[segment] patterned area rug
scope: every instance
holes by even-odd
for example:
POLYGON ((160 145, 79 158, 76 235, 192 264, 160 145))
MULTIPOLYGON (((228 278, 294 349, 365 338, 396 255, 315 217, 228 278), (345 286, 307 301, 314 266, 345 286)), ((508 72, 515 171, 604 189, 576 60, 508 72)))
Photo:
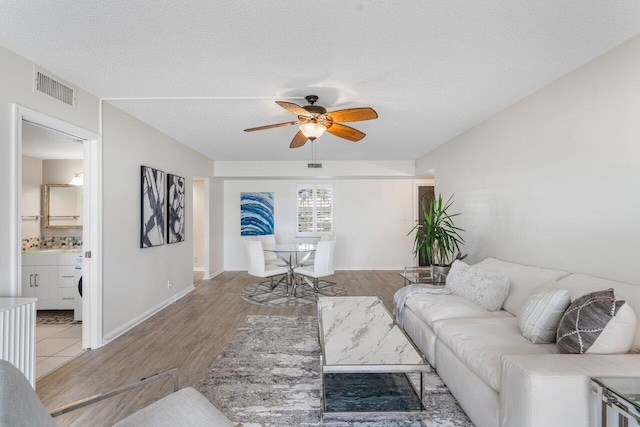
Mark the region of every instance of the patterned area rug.
MULTIPOLYGON (((362 414, 354 417, 327 415, 322 420, 321 405, 320 351, 318 342, 316 317, 311 316, 248 316, 205 375, 196 388, 233 421, 243 423, 245 427, 294 427, 321 426, 342 427, 353 426, 424 427, 447 426, 473 426, 450 393, 435 373, 427 374, 425 380, 425 404, 428 411, 402 415, 362 414)), ((343 396, 352 388, 351 382, 348 390, 343 390, 343 396)))
POLYGON ((74 310, 38 310, 36 317, 36 323, 39 325, 61 325, 79 323, 74 321, 74 310))
POLYGON ((257 283, 246 286, 241 295, 242 299, 253 304, 284 307, 293 307, 311 305, 316 305, 318 294, 325 296, 346 296, 346 291, 342 286, 330 284, 321 281, 319 285, 319 293, 316 293, 311 287, 304 283, 298 286, 296 292, 296 296, 288 297, 286 294, 286 286, 282 283, 277 286, 272 292, 269 282, 265 283, 257 283))

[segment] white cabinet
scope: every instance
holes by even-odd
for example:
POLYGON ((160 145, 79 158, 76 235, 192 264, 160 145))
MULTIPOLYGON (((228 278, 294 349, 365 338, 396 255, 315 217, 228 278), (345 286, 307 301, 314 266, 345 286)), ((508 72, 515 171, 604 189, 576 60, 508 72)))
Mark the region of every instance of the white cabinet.
POLYGON ((73 288, 58 288, 58 309, 63 310, 74 310, 75 306, 75 299, 77 292, 77 290, 73 288))
POLYGON ((22 297, 34 297, 38 299, 37 304, 38 309, 58 309, 58 273, 57 260, 55 256, 42 255, 38 254, 33 257, 29 256, 23 256, 22 275, 22 297))
POLYGON ((38 299, 37 304, 38 309, 58 309, 57 266, 34 266, 32 267, 22 267, 25 268, 32 268, 33 279, 32 281, 34 294, 27 297, 35 297, 38 299))
MULTIPOLYGON (((77 277, 75 265, 58 265, 58 272, 57 282, 58 290, 58 309, 73 310, 75 298, 78 293, 77 288, 79 278, 77 277)), ((59 258, 59 262, 65 262, 65 261, 59 258)))
POLYGON ((79 254, 62 254, 48 253, 22 254, 22 297, 37 297, 37 309, 42 310, 52 309, 73 310, 75 299, 77 295, 77 286, 80 272, 75 269, 79 254))

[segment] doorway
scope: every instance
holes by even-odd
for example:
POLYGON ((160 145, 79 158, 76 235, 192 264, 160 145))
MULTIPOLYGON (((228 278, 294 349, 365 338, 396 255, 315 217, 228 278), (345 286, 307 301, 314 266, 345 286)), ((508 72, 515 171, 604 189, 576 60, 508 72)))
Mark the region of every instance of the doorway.
POLYGON ((35 369, 36 381, 58 368, 82 352, 82 307, 80 294, 82 277, 82 242, 84 153, 84 140, 23 120, 22 125, 22 140, 21 243, 22 247, 21 282, 21 297, 37 297, 35 369))
POLYGON ((193 187, 192 191, 193 209, 192 225, 193 235, 193 261, 194 283, 203 278, 210 279, 210 260, 209 253, 210 247, 209 243, 210 239, 209 228, 209 179, 201 176, 194 175, 192 182, 193 187))
MULTIPOLYGON (((422 225, 425 221, 424 213, 422 207, 423 205, 428 207, 431 203, 434 198, 435 194, 433 185, 417 185, 417 198, 418 202, 416 215, 418 223, 422 225)), ((418 255, 418 266, 428 266, 429 262, 425 253, 421 250, 418 255)))
POLYGON ((19 105, 14 105, 15 129, 14 136, 13 205, 15 232, 12 237, 14 250, 13 263, 14 295, 19 296, 39 291, 45 295, 43 309, 66 309, 73 313, 73 322, 79 322, 78 316, 82 319, 80 344, 73 343, 75 349, 99 348, 102 344, 101 281, 101 261, 99 249, 101 245, 101 181, 100 136, 92 132, 19 105), (42 155, 42 159, 37 159, 30 142, 24 143, 23 139, 32 138, 34 134, 39 135, 50 144, 39 144, 49 150, 55 145, 59 148, 58 155, 42 155), (63 211, 50 212, 54 201, 66 200, 63 211), (82 191, 78 186, 70 185, 72 178, 83 178, 82 191), (64 155, 64 144, 75 152, 75 159, 70 159, 68 153, 64 155), (40 170, 41 181, 38 185, 37 169, 47 161, 47 172, 43 166, 40 170), (44 184, 45 175, 49 179, 60 182, 44 184), (82 283, 82 298, 75 298, 80 292, 79 283, 82 283), (34 270, 43 266, 43 274, 34 270), (28 177, 23 188, 23 174, 28 177), (72 221, 82 221, 81 228, 72 221), (47 280, 48 287, 44 286, 43 280, 47 280), (24 189, 29 193, 23 196, 24 189), (56 158, 43 159, 47 156, 56 158), (56 230, 55 225, 62 226, 56 230))

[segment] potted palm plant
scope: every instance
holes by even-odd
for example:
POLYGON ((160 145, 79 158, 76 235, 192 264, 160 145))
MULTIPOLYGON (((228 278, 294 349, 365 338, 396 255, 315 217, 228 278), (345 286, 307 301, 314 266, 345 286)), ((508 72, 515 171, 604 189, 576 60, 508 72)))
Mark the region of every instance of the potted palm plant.
POLYGON ((464 241, 458 232, 465 231, 454 225, 453 218, 461 213, 448 213, 453 201, 452 195, 445 203, 441 194, 429 203, 421 202, 421 207, 424 217, 424 222, 416 224, 409 233, 415 232, 413 255, 419 256, 422 251, 435 272, 446 274, 454 260, 463 259, 467 256, 460 253, 460 246, 464 241))

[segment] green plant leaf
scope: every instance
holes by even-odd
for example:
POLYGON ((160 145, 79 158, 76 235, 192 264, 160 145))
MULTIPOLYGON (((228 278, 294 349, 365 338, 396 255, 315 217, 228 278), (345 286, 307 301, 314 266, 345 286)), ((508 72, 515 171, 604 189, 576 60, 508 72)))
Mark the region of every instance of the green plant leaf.
POLYGON ((460 256, 460 245, 465 242, 459 233, 466 231, 461 228, 454 225, 453 218, 461 214, 448 212, 454 202, 453 195, 448 198, 446 202, 440 194, 428 204, 421 202, 421 208, 424 218, 424 223, 415 225, 408 234, 415 232, 413 254, 418 255, 423 252, 430 264, 450 265, 454 261, 456 256, 460 256))

